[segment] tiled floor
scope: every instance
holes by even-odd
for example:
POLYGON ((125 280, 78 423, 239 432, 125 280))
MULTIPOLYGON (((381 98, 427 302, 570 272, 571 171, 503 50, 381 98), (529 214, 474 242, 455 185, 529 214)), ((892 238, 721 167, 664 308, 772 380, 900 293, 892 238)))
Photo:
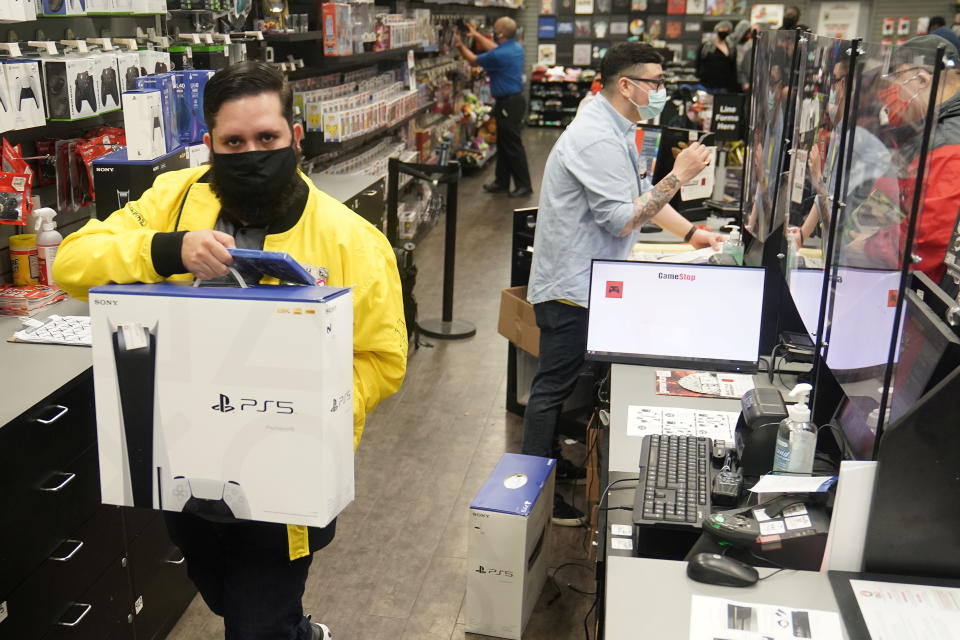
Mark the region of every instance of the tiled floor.
MULTIPOLYGON (((356 464, 357 497, 339 519, 336 541, 315 556, 304 599, 306 611, 328 624, 337 640, 456 640, 482 637, 464 633, 463 614, 466 574, 468 504, 503 452, 519 449, 521 421, 505 411, 506 342, 496 331, 500 290, 509 284, 511 209, 536 204, 536 199, 519 200, 485 194, 480 185, 492 179, 492 165, 477 175, 466 176, 461 183, 456 271, 455 317, 475 323, 478 333, 471 339, 446 342, 434 340, 411 356, 404 386, 369 417, 356 464)), ((566 566, 557 577, 559 591, 548 582, 524 636, 526 640, 562 640, 584 638, 583 619, 594 600, 567 587, 568 583, 589 594, 594 588, 592 569, 584 551, 585 529, 553 528, 551 568, 573 561, 584 566, 566 566)), ((416 291, 422 318, 439 317, 442 270, 443 226, 434 229, 415 252, 419 273, 416 291)), ((212 640, 222 637, 222 624, 197 597, 172 633, 169 640, 212 640)), ((557 131, 532 129, 524 133, 535 188, 557 131)))

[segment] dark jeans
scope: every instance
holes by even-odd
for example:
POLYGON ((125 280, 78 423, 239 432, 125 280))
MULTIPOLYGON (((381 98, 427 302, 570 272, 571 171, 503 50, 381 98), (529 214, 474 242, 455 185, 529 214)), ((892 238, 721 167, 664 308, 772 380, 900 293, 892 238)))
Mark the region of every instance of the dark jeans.
POLYGON ((523 94, 514 95, 496 99, 494 108, 497 130, 497 153, 495 175, 495 182, 506 188, 510 188, 510 178, 513 178, 515 188, 531 188, 531 180, 521 136, 526 104, 523 94))
POLYGON ((540 349, 538 369, 532 381, 531 391, 524 415, 522 454, 556 458, 560 454, 556 439, 556 431, 563 402, 573 391, 585 361, 588 309, 552 301, 534 304, 537 325, 540 329, 540 349))
POLYGON ((276 542, 279 524, 255 522, 218 523, 188 514, 164 512, 164 516, 171 539, 180 549, 186 559, 188 575, 197 587, 211 611, 225 620, 225 640, 312 640, 312 632, 303 614, 302 599, 312 555, 292 561, 278 552, 276 542))

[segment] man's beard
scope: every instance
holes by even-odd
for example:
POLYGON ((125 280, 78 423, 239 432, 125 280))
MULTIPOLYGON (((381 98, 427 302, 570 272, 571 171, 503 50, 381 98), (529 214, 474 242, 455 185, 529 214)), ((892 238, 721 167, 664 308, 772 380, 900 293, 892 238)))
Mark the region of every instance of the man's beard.
MULTIPOLYGON (((297 171, 292 174, 288 182, 275 193, 262 193, 254 195, 237 196, 229 193, 229 189, 223 189, 218 182, 215 171, 210 170, 210 183, 211 189, 221 203, 221 215, 236 226, 266 227, 273 221, 281 217, 296 205, 304 185, 297 171)), ((210 163, 211 167, 216 161, 211 153, 210 163)))

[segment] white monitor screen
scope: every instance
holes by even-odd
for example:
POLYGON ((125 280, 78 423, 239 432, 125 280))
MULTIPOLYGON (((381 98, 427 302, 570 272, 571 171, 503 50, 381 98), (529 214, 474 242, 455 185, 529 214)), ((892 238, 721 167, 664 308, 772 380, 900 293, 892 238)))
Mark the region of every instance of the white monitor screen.
POLYGON ((752 368, 758 363, 765 269, 760 268, 707 265, 685 265, 643 262, 594 260, 592 266, 587 347, 587 357, 594 360, 655 365, 694 364, 702 368, 729 370, 752 368))

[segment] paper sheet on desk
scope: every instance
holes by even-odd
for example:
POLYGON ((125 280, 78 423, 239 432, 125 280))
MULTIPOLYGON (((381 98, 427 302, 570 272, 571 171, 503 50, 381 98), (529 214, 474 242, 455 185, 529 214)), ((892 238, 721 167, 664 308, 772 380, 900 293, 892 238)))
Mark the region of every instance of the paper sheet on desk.
POLYGON ((710 246, 702 249, 678 252, 634 250, 631 254, 629 259, 633 261, 660 262, 687 264, 700 264, 707 263, 710 257, 719 252, 710 246))
POLYGON ((740 412, 722 411, 710 411, 671 407, 661 407, 628 405, 627 436, 642 437, 648 435, 674 435, 706 437, 714 441, 723 441, 730 447, 734 446, 734 433, 740 412))
POLYGON ((872 640, 956 640, 960 623, 960 589, 944 587, 859 580, 854 579, 849 581, 860 608, 861 613, 872 640))
POLYGON ((813 476, 769 474, 762 476, 759 480, 749 491, 756 493, 804 493, 827 492, 836 482, 836 476, 813 476))
POLYGON ((738 602, 721 598, 693 595, 691 603, 690 628, 689 640, 795 640, 799 638, 810 640, 843 640, 840 616, 836 613, 812 609, 800 609, 784 606, 738 602))

